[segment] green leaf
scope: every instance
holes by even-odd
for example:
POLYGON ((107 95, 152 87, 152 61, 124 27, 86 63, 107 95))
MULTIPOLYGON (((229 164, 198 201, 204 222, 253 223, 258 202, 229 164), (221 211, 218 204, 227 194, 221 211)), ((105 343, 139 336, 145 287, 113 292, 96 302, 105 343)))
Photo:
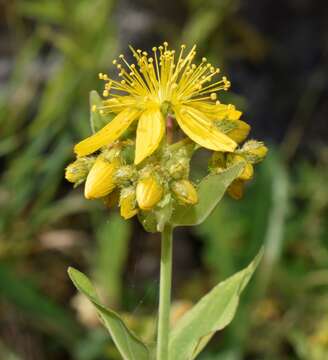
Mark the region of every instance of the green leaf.
POLYGON ((232 320, 235 315, 241 293, 249 281, 260 261, 264 250, 262 248, 259 253, 247 268, 237 273, 215 287, 205 296, 187 313, 183 316, 171 333, 169 347, 169 360, 185 360, 194 359, 206 345, 216 331, 220 330, 227 326, 232 320))
POLYGON ((95 256, 94 260, 95 278, 100 286, 105 290, 106 298, 110 306, 120 304, 122 291, 122 287, 123 271, 127 256, 128 250, 128 243, 130 235, 130 223, 126 221, 116 213, 111 214, 109 221, 107 222, 108 214, 101 216, 97 213, 94 218, 96 219, 95 224, 97 244, 95 256))
POLYGON ((111 121, 112 117, 111 115, 100 115, 99 111, 93 111, 92 109, 94 105, 98 107, 99 106, 103 106, 103 101, 97 91, 93 90, 90 93, 89 97, 90 109, 90 124, 92 132, 94 133, 98 131, 102 128, 110 121, 111 121))
POLYGON ((199 202, 194 206, 185 206, 179 205, 174 209, 172 217, 172 222, 174 226, 186 226, 197 225, 201 223, 209 216, 223 196, 226 190, 231 183, 238 175, 243 167, 243 163, 239 163, 234 166, 219 174, 210 174, 199 183, 198 190, 199 202))
POLYGON ((111 335, 112 338, 124 360, 150 360, 150 352, 147 346, 130 331, 117 313, 105 307, 100 303, 96 292, 91 282, 84 274, 77 270, 70 267, 68 273, 72 281, 78 290, 86 296, 90 300, 97 310, 97 311, 105 326, 111 335))

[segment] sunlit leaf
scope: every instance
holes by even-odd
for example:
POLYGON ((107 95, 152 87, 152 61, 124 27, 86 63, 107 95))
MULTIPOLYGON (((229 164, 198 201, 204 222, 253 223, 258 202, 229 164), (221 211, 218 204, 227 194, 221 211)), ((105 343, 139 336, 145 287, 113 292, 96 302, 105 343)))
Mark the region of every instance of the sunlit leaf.
POLYGON ((96 291, 88 278, 81 272, 73 268, 69 268, 68 273, 72 281, 78 290, 86 296, 92 303, 95 307, 99 315, 123 358, 127 360, 150 360, 150 352, 147 346, 132 333, 127 327, 119 315, 114 311, 103 306, 99 301, 96 291))
POLYGON ((184 315, 173 330, 170 336, 169 353, 169 359, 174 360, 181 360, 194 359, 209 341, 216 331, 220 330, 227 326, 232 320, 236 312, 239 301, 240 295, 249 281, 257 266, 262 257, 263 249, 261 249, 259 253, 248 267, 232 276, 215 287, 205 296, 188 312, 184 315))

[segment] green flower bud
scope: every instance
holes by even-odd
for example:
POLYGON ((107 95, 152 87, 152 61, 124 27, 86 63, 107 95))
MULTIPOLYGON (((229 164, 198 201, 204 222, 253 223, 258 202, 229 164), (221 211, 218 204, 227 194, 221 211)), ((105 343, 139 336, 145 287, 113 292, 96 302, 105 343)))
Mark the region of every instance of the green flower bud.
POLYGON ((250 163, 255 164, 261 162, 265 157, 267 155, 268 149, 264 144, 263 142, 258 141, 254 140, 250 140, 245 143, 242 148, 240 152, 241 153, 243 154, 250 163))
POLYGON ((91 157, 80 157, 72 163, 67 166, 65 172, 65 177, 68 181, 72 183, 79 184, 85 180, 87 176, 90 169, 94 163, 95 162, 95 158, 91 157))

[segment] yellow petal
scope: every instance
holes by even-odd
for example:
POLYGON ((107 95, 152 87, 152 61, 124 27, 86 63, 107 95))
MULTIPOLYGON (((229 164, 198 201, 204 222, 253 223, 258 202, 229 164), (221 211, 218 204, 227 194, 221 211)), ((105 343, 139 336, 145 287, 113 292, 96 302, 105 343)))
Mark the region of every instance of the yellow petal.
POLYGON ((182 106, 177 108, 175 108, 176 118, 181 128, 193 141, 202 146, 209 149, 217 151, 233 151, 237 146, 236 142, 231 139, 226 135, 216 128, 215 124, 203 114, 203 113, 196 109, 188 106, 182 106))
POLYGON ((153 153, 157 148, 163 137, 165 130, 165 123, 164 118, 159 108, 155 108, 146 111, 141 115, 138 124, 137 132, 136 137, 136 145, 135 164, 138 164, 153 153))
POLYGON ((132 109, 126 109, 118 114, 115 118, 99 131, 93 135, 85 139, 79 143, 75 146, 74 150, 78 156, 84 156, 94 152, 104 145, 107 145, 118 139, 125 131, 129 126, 138 116, 140 112, 139 110, 132 109))
POLYGON ((195 101, 197 102, 193 102, 191 106, 204 113, 204 115, 205 115, 211 119, 216 120, 238 120, 242 114, 243 113, 235 109, 235 106, 228 104, 229 105, 218 103, 219 104, 212 103, 208 103, 200 101, 195 101))
POLYGON ((130 107, 135 104, 136 104, 136 101, 134 97, 130 96, 119 96, 121 97, 116 97, 108 99, 103 101, 104 109, 105 111, 109 111, 115 113, 119 113, 128 107, 130 107))

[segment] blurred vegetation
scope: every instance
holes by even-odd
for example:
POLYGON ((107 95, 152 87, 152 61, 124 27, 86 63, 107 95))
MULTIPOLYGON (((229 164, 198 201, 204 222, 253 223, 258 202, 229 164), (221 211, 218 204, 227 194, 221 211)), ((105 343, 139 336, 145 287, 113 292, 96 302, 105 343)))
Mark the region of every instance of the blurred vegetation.
MULTIPOLYGON (((0 4, 1 32, 0 61, 0 152, 1 158, 0 215, 0 358, 11 360, 67 359, 82 360, 119 359, 87 301, 76 294, 66 275, 67 265, 73 265, 89 274, 97 284, 102 297, 113 306, 128 313, 125 318, 144 338, 153 339, 156 320, 153 316, 157 303, 159 243, 154 235, 144 233, 137 223, 123 221, 115 212, 105 213, 101 204, 84 201, 81 190, 74 190, 63 180, 63 170, 72 157, 72 144, 89 133, 88 92, 101 86, 97 79, 98 72, 110 70, 111 59, 128 44, 119 44, 120 19, 116 13, 116 2, 108 0, 16 0, 0 4)), ((315 107, 318 91, 309 87, 310 101, 297 109, 284 140, 280 145, 272 144, 270 156, 261 166, 243 201, 238 202, 226 199, 207 221, 191 233, 181 230, 176 232, 175 283, 173 321, 214 284, 244 266, 254 255, 263 242, 266 246, 265 257, 231 327, 215 337, 206 353, 199 358, 206 360, 277 359, 323 360, 328 358, 328 171, 328 147, 315 145, 309 155, 297 152, 305 119, 315 107)), ((229 62, 261 63, 274 45, 239 11, 240 2, 234 0, 208 1, 206 6, 199 0, 184 1, 187 12, 183 27, 177 31, 160 31, 172 42, 198 43, 202 53, 229 72, 229 62)), ((226 98, 248 112, 248 93, 233 93, 226 98)))

